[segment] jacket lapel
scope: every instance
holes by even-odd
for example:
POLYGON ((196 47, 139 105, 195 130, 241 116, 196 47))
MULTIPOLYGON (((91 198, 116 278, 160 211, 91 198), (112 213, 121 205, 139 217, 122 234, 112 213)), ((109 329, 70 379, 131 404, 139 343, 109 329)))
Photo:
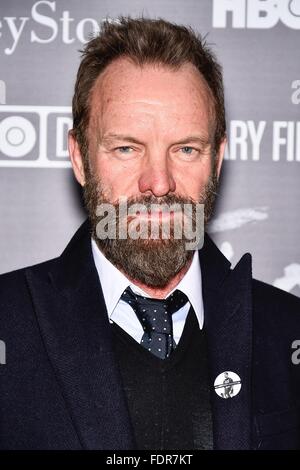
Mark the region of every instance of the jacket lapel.
POLYGON ((235 268, 230 271, 230 264, 209 238, 206 236, 204 247, 200 252, 200 258, 202 274, 205 327, 207 338, 211 386, 211 399, 213 416, 214 444, 214 449, 251 449, 251 375, 252 335, 252 298, 251 287, 252 283, 251 266, 251 258, 249 254, 244 255, 235 268), (241 380, 241 390, 236 396, 226 399, 218 396, 214 389, 214 382, 217 376, 226 371, 236 372, 241 380))
POLYGON ((76 234, 62 255, 50 270, 43 276, 33 268, 27 269, 27 278, 41 331, 47 352, 63 394, 72 420, 83 448, 88 449, 133 449, 133 435, 120 376, 113 352, 110 327, 100 284, 92 256, 88 226, 86 222, 76 234))

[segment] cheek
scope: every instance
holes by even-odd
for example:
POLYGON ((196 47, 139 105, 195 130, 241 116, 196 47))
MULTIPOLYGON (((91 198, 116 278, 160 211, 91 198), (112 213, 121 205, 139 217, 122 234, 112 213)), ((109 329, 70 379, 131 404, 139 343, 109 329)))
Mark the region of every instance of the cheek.
POLYGON ((102 191, 105 195, 105 197, 111 201, 114 201, 118 199, 118 197, 126 195, 131 197, 131 193, 134 188, 135 184, 134 183, 139 179, 136 175, 124 165, 119 162, 115 165, 112 164, 112 162, 105 158, 97 158, 94 164, 94 170, 98 177, 101 182, 102 191))
POLYGON ((102 192, 106 199, 111 201, 113 197, 113 181, 115 180, 114 176, 112 172, 105 163, 101 159, 97 158, 92 158, 90 162, 91 162, 91 168, 93 173, 97 178, 100 183, 102 192))
POLYGON ((176 185, 179 193, 182 192, 192 197, 197 198, 199 194, 207 184, 211 175, 212 169, 211 163, 209 160, 204 163, 202 162, 198 164, 191 164, 190 166, 183 168, 177 170, 176 175, 176 185))

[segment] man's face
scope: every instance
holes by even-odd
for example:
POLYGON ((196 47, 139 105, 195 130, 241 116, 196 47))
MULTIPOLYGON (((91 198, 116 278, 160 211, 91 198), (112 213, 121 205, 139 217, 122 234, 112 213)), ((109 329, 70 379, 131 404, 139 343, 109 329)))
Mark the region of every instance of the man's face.
MULTIPOLYGON (((96 208, 96 204, 104 201, 116 204, 121 196, 136 202, 212 202, 215 185, 219 173, 223 151, 223 143, 217 156, 213 159, 212 150, 214 131, 212 105, 207 86, 197 70, 192 64, 186 64, 176 71, 166 67, 148 64, 140 67, 125 58, 121 58, 111 63, 99 77, 91 94, 90 107, 90 120, 87 134, 89 154, 89 169, 84 173, 81 155, 77 145, 70 136, 70 152, 76 177, 81 184, 85 184, 85 196, 90 215, 96 208)), ((134 240, 126 242, 119 240, 117 253, 113 254, 111 250, 106 251, 108 245, 98 241, 98 245, 113 262, 129 274, 150 285, 157 286, 168 281, 172 275, 180 270, 191 258, 191 253, 183 253, 183 245, 176 240, 172 242, 152 245, 151 260, 149 256, 149 243, 134 240), (158 274, 158 263, 161 264, 163 259, 167 270, 158 274), (147 260, 153 266, 149 266, 149 275, 145 274, 147 260), (121 266, 124 255, 127 259, 126 264, 121 266), (134 264, 131 270, 129 258, 134 264), (122 241, 124 250, 119 250, 122 241), (138 274, 138 264, 142 274, 138 274)))
POLYGON ((213 129, 211 125, 211 102, 209 98, 206 85, 193 65, 187 64, 176 72, 161 66, 145 65, 142 69, 123 57, 109 65, 98 80, 92 94, 90 122, 88 135, 91 168, 101 179, 106 198, 115 203, 121 195, 129 197, 144 194, 151 194, 158 197, 173 193, 198 199, 212 171, 211 145, 213 136, 213 129))

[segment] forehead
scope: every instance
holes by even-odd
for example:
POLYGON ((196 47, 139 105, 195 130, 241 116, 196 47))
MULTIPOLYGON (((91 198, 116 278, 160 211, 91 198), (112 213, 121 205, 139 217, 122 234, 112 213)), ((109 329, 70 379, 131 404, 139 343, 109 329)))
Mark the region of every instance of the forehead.
POLYGON ((109 119, 116 119, 137 115, 144 118, 166 120, 164 119, 188 120, 195 122, 201 121, 202 125, 208 125, 209 119, 212 113, 212 101, 210 91, 206 82, 193 64, 187 63, 176 70, 163 65, 149 64, 139 66, 126 58, 119 58, 108 65, 96 81, 90 96, 90 120, 99 123, 100 119, 104 125, 109 119))

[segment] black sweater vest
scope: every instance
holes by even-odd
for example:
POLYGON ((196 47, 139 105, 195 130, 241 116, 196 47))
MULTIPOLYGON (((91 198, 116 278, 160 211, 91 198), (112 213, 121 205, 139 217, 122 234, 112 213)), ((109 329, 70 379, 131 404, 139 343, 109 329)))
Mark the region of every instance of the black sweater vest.
POLYGON ((136 449, 161 450, 209 449, 213 448, 211 409, 210 404, 205 334, 204 330, 200 330, 195 314, 191 308, 180 341, 176 348, 167 359, 161 360, 145 349, 116 324, 112 325, 116 353, 120 369, 136 443, 136 449))

